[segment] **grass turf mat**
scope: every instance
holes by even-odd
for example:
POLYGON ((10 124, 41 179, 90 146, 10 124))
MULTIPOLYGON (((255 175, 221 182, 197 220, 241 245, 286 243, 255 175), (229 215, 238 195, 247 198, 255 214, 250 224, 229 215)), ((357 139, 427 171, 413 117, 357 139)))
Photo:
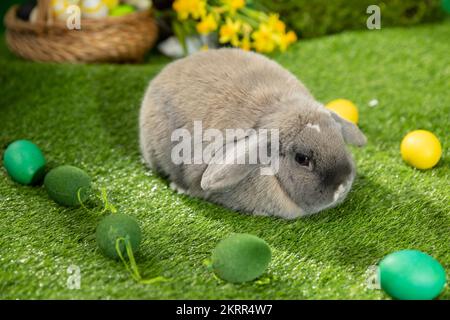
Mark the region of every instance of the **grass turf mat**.
MULTIPOLYGON (((302 79, 318 99, 325 102, 338 97, 348 97, 360 106, 360 126, 369 138, 367 148, 353 150, 358 167, 358 177, 346 201, 338 207, 308 218, 286 221, 274 218, 246 216, 203 201, 176 194, 168 188, 168 183, 145 169, 140 159, 137 136, 137 117, 141 99, 148 82, 168 62, 164 58, 152 58, 147 65, 64 65, 31 63, 12 57, 4 44, 0 45, 0 144, 3 148, 14 139, 29 138, 41 147, 51 167, 64 164, 79 166, 87 171, 98 185, 107 187, 120 211, 136 217, 142 226, 144 239, 136 259, 144 277, 163 275, 171 281, 148 286, 135 284, 120 262, 112 261, 101 255, 96 245, 94 233, 101 214, 60 207, 49 199, 43 187, 27 187, 11 182, 2 166, 0 173, 0 299, 51 298, 172 298, 238 298, 285 299, 360 298, 377 299, 386 297, 382 292, 366 288, 366 269, 394 250, 413 248, 432 254, 449 270, 450 262, 449 206, 450 200, 449 170, 450 58, 450 26, 448 22, 406 29, 384 29, 380 31, 351 32, 325 38, 299 42, 286 53, 273 57, 302 79), (264 278, 268 283, 255 282, 237 285, 216 281, 204 263, 217 243, 232 232, 248 232, 264 238, 273 249, 273 259, 264 278), (420 171, 404 165, 399 153, 399 142, 407 132, 419 128, 431 130, 440 138, 444 151, 440 164, 430 171, 420 171), (67 289, 68 265, 79 265, 81 272, 81 289, 67 289), (374 98, 379 100, 379 106, 369 108, 368 101, 374 98)), ((448 287, 440 298, 450 299, 448 287)))

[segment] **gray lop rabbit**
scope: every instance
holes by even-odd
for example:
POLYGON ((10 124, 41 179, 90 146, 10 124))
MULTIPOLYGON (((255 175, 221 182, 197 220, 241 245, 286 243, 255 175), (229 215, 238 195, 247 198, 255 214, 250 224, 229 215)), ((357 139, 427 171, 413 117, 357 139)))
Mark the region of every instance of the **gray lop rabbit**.
MULTIPOLYGON (((258 215, 271 215, 290 219, 318 212, 336 205, 343 201, 351 187, 355 176, 355 165, 344 143, 362 146, 366 143, 366 138, 358 127, 326 109, 321 103, 317 102, 301 82, 292 74, 273 61, 261 55, 236 49, 220 49, 197 53, 169 64, 151 81, 143 100, 140 112, 140 146, 145 161, 150 168, 168 178, 172 187, 181 192, 213 202, 235 210, 258 215), (195 130, 195 121, 201 121, 203 130, 211 128, 220 133, 225 133, 227 129, 243 128, 246 134, 230 139, 226 138, 218 143, 211 153, 211 161, 202 162, 190 161, 180 163, 174 160, 174 149, 179 141, 174 141, 173 133, 179 131, 191 133, 195 130), (227 160, 230 153, 239 159, 245 158, 262 146, 250 142, 250 137, 259 129, 278 129, 277 156, 278 169, 270 174, 262 174, 262 163, 231 162, 227 160), (225 150, 225 161, 215 161, 217 150, 225 150)), ((192 148, 209 146, 212 141, 202 135, 200 140, 191 139, 190 144, 192 148)), ((267 139, 260 139, 266 147, 275 144, 267 139)))

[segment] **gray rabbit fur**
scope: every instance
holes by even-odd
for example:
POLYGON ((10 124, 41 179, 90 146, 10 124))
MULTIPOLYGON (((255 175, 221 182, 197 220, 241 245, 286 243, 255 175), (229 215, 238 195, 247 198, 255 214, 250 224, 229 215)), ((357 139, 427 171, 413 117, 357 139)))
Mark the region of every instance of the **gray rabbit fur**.
POLYGON ((172 187, 181 192, 219 204, 237 211, 259 215, 270 215, 291 219, 318 212, 336 205, 343 201, 351 187, 355 176, 355 164, 344 143, 362 146, 366 143, 366 138, 357 126, 341 118, 318 102, 295 76, 275 62, 261 55, 236 49, 224 48, 197 53, 169 64, 151 81, 143 100, 140 112, 140 147, 145 162, 153 170, 168 178, 172 187), (194 120, 201 120, 204 128, 215 128, 223 132, 228 128, 279 128, 279 171, 274 175, 261 175, 257 165, 176 164, 171 160, 171 151, 174 145, 170 135, 175 129, 184 128, 192 132, 194 120))

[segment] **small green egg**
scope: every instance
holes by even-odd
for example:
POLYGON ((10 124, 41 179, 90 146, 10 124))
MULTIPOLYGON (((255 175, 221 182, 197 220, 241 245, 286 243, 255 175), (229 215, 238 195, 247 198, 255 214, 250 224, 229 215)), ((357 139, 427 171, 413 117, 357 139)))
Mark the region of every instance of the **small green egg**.
POLYGON ((3 156, 3 164, 7 172, 14 181, 26 185, 36 184, 36 183, 40 182, 45 172, 46 161, 41 151, 37 145, 27 140, 17 140, 10 144, 6 149, 3 156))
POLYGON ((257 278, 263 274, 267 268, 271 259, 271 252, 270 248, 266 242, 256 236, 248 234, 234 234, 229 237, 221 241, 214 250, 212 254, 212 266, 214 271, 220 278, 229 282, 236 283, 251 281, 257 278))
POLYGON ((417 250, 402 250, 390 254, 383 258, 379 265, 379 279, 381 287, 387 294, 396 299, 405 300, 430 300, 436 298, 442 291, 446 282, 445 270, 438 261, 429 255, 417 250))
POLYGON ((84 202, 88 198, 91 185, 91 178, 86 172, 79 168, 67 165, 63 165, 52 169, 45 177, 44 182, 45 188, 50 198, 59 204, 65 206, 80 206, 80 200, 84 202), (78 197, 78 193, 80 193, 80 199, 78 197))
POLYGON ((135 12, 136 10, 133 6, 124 4, 125 5, 119 5, 111 10, 110 12, 110 16, 116 16, 114 17, 122 16, 135 12))
MULTIPOLYGON (((102 253, 108 257, 115 259, 120 258, 116 249, 116 241, 119 237, 129 241, 134 254, 138 250, 141 240, 141 231, 139 225, 135 219, 125 214, 115 213, 116 214, 111 214, 102 219, 96 229, 96 237, 97 243, 102 253)), ((123 257, 127 257, 125 245, 123 241, 119 245, 123 257)))

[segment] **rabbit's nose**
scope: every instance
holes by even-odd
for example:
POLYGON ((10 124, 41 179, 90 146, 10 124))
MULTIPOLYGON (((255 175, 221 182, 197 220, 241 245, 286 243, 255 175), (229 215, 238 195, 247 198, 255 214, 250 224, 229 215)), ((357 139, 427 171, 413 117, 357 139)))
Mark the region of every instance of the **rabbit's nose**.
POLYGON ((350 164, 346 162, 343 162, 338 165, 332 169, 326 170, 322 176, 322 182, 324 186, 334 187, 332 188, 336 189, 346 181, 351 174, 352 170, 350 164))

